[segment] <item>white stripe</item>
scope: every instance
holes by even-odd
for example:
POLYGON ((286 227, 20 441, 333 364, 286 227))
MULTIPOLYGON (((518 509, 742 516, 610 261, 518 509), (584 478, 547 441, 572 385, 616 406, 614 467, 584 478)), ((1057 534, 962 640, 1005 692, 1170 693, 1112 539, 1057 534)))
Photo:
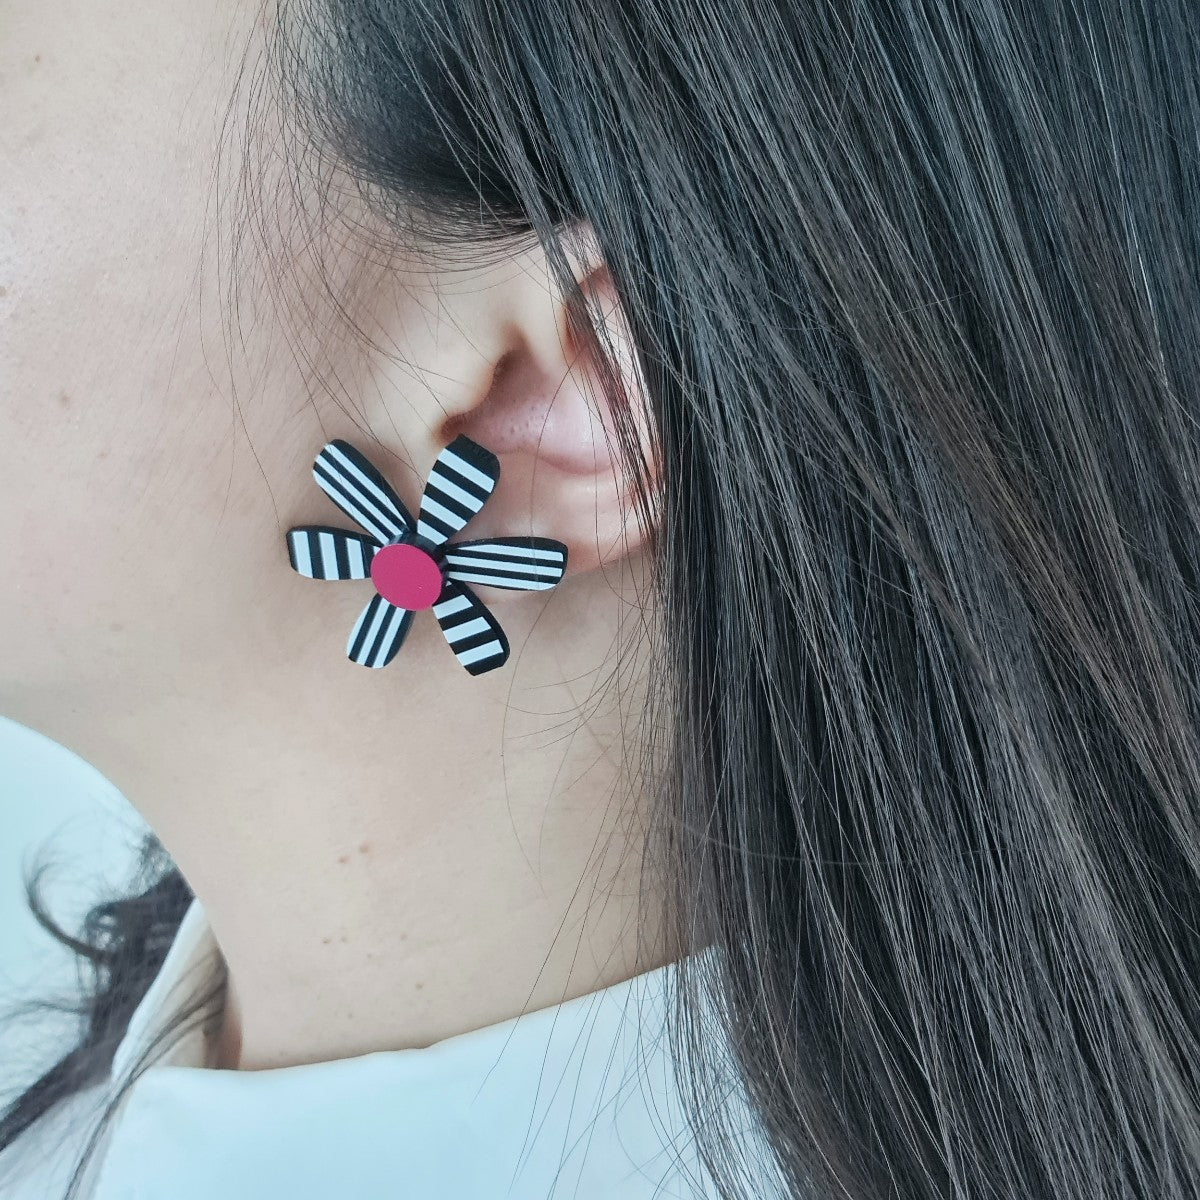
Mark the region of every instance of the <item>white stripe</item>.
POLYGON ((292 546, 295 553, 296 563, 296 569, 302 574, 312 578, 312 565, 309 551, 307 534, 294 534, 291 539, 292 546))
POLYGON ((396 633, 396 629, 399 622, 403 621, 406 610, 393 607, 393 613, 388 625, 387 631, 380 645, 379 650, 374 659, 373 666, 380 666, 384 664, 396 633))
POLYGON ((392 501, 369 479, 336 447, 331 446, 327 448, 328 457, 334 459, 344 470, 352 475, 352 479, 346 482, 357 484, 359 488, 375 498, 379 503, 383 514, 387 518, 395 532, 401 532, 405 526, 392 501))
POLYGON ((537 559, 554 563, 561 563, 563 559, 562 551, 554 549, 512 546, 501 543, 481 543, 478 545, 453 547, 454 552, 464 555, 488 554, 537 559))
POLYGON ((464 595, 457 595, 448 600, 433 606, 435 615, 439 619, 453 614, 471 606, 471 601, 464 595))
POLYGON ((483 488, 490 493, 496 484, 492 477, 483 473, 447 448, 439 457, 438 461, 449 466, 461 475, 483 488))
POLYGON ((480 576, 457 569, 453 569, 448 573, 452 579, 461 582, 481 584, 496 587, 503 587, 507 584, 517 590, 543 590, 556 586, 557 580, 539 580, 519 579, 515 577, 480 576))
POLYGON ((451 645, 479 633, 490 631, 492 627, 488 621, 481 617, 477 617, 460 625, 444 629, 446 639, 451 645))
POLYGON ((485 500, 464 490, 447 477, 441 474, 435 469, 430 482, 438 489, 466 506, 473 512, 478 512, 485 500))
POLYGON ((503 652, 503 646, 498 640, 472 649, 462 651, 456 654, 461 664, 466 665, 484 658, 495 656, 503 652))
POLYGON ((526 563, 515 563, 493 558, 471 556, 458 554, 448 554, 447 561, 450 565, 470 569, 494 569, 498 571, 510 571, 520 574, 530 574, 557 578, 563 574, 561 564, 553 566, 530 562, 526 563))
POLYGON ((418 533, 425 538, 437 544, 444 542, 449 535, 438 529, 436 529, 423 520, 418 520, 418 533))
POLYGON ((463 517, 449 510, 427 495, 422 500, 421 510, 423 515, 430 515, 444 521, 454 529, 462 528, 468 518, 463 517))
POLYGON ((331 533, 323 531, 317 534, 318 547, 323 573, 326 577, 337 577, 337 568, 335 542, 331 533))
POLYGON ((357 540, 352 540, 349 544, 350 550, 357 553, 358 557, 357 565, 353 561, 353 553, 351 553, 351 574, 358 578, 366 578, 370 575, 366 559, 366 544, 357 540))

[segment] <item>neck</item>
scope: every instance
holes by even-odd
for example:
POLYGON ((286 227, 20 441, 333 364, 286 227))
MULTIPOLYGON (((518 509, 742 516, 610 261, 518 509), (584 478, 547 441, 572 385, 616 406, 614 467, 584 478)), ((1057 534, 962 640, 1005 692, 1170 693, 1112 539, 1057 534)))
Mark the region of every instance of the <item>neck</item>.
POLYGON ((654 885, 640 892, 644 823, 640 797, 621 788, 625 746, 618 700, 638 690, 609 682, 612 656, 588 644, 552 667, 520 652, 533 622, 549 644, 570 645, 552 626, 588 628, 577 608, 593 600, 576 594, 565 605, 504 607, 514 652, 506 670, 477 680, 457 671, 430 622, 417 622, 394 667, 374 673, 345 663, 297 664, 295 680, 275 681, 250 739, 237 730, 208 729, 207 744, 220 750, 195 758, 154 827, 202 902, 228 968, 229 987, 215 1066, 250 1070, 337 1059, 380 1050, 414 1048, 583 995, 672 961, 678 952, 659 940, 654 885))

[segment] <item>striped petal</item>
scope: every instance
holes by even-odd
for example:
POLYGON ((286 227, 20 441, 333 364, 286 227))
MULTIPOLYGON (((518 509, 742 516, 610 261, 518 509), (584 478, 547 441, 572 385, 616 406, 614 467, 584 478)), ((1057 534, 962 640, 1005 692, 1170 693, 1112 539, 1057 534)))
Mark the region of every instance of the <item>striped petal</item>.
POLYGON ((432 608, 449 645, 460 662, 471 675, 478 675, 504 665, 510 652, 506 636, 495 619, 469 588, 448 578, 439 600, 432 608))
POLYGON ((350 635, 347 645, 347 655, 352 661, 368 667, 382 668, 392 661, 404 640, 412 621, 414 611, 396 607, 377 593, 364 608, 350 635))
POLYGON ((402 501, 377 469, 358 451, 346 441, 336 440, 327 444, 316 458, 314 465, 314 477, 317 483, 342 510, 381 543, 396 540, 412 528, 412 518, 402 501))
POLYGON ((518 538, 510 537, 461 543, 448 547, 445 558, 449 578, 462 582, 515 590, 541 590, 554 587, 564 576, 568 549, 560 542, 543 538, 518 538))
POLYGON ((378 547, 374 540, 364 535, 340 529, 322 526, 308 526, 291 529, 286 536, 291 566, 304 577, 323 580, 356 580, 369 578, 371 562, 378 547))
POLYGON ((457 533, 477 514, 493 491, 499 476, 499 463, 495 455, 464 436, 459 436, 439 455, 430 474, 422 499, 418 521, 418 533, 435 546, 440 546, 457 533))

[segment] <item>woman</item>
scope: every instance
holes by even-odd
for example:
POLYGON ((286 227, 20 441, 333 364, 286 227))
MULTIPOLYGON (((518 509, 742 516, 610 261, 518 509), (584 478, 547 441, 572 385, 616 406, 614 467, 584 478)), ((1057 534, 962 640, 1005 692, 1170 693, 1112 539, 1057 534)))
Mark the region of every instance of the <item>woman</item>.
POLYGON ((47 1195, 51 1158, 69 1158, 77 1195, 132 1195, 749 1196, 1182 1200, 1200 1194, 1200 979, 1196 361, 1200 16, 1188 3, 842 4, 431 0, 287 3, 259 13, 219 0, 146 12, 106 3, 9 13, 5 35, 5 433, 3 710, 95 762, 146 816, 156 835, 130 896, 98 906, 76 950, 97 968, 82 1042, 6 1110, 0 1140, 33 1195, 47 1195), (472 674, 425 611, 369 663, 344 640, 374 593, 367 582, 311 583, 287 531, 347 525, 314 465, 331 444, 361 455, 412 515, 450 446, 492 454, 500 480, 465 533, 560 544, 567 574, 550 589, 476 591, 511 649, 496 669, 472 674), (607 1063, 669 1066, 662 1126, 648 1097, 596 1087, 607 1063), (552 1058, 560 1019, 582 1057, 552 1058))

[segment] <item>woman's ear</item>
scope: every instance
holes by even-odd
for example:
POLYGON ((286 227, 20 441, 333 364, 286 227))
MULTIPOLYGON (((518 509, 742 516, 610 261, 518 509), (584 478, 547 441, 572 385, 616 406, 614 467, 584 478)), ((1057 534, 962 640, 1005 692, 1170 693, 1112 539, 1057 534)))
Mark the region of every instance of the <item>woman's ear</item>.
POLYGON ((614 404, 627 405, 640 414, 645 396, 640 378, 636 378, 627 327, 607 268, 598 265, 578 281, 594 320, 602 321, 615 350, 622 396, 613 396, 602 369, 601 342, 582 323, 569 317, 565 300, 551 289, 544 271, 519 271, 494 287, 487 304, 488 319, 498 323, 499 335, 483 343, 495 347, 489 374, 475 376, 481 381, 475 395, 460 395, 459 402, 433 432, 439 448, 463 433, 496 454, 501 464, 500 482, 492 498, 463 535, 473 538, 528 535, 554 538, 568 547, 568 575, 576 575, 631 555, 641 548, 645 533, 637 518, 633 485, 621 458, 613 420, 614 404))

